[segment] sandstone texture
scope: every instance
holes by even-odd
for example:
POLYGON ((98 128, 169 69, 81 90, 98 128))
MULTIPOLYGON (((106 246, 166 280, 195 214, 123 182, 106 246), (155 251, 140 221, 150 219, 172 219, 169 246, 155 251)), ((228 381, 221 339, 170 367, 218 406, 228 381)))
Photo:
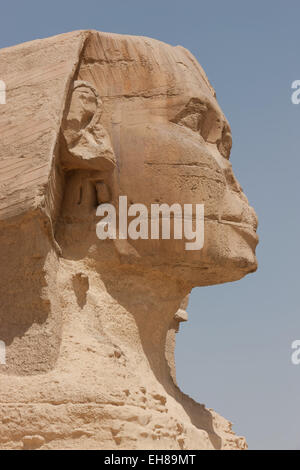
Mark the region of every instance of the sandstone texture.
POLYGON ((181 322, 187 320, 186 309, 189 293, 193 287, 235 281, 256 270, 257 219, 233 173, 229 159, 231 144, 230 127, 217 103, 215 93, 203 70, 194 57, 181 46, 173 47, 152 39, 91 31, 77 31, 0 50, 0 78, 7 86, 6 104, 0 106, 0 340, 6 344, 6 364, 0 365, 0 449, 246 449, 245 439, 235 435, 230 422, 181 392, 177 385, 174 361, 175 336, 181 322), (129 203, 205 204, 205 244, 201 251, 186 251, 183 240, 99 240, 96 235, 96 208, 101 203, 110 202, 118 207, 119 195, 127 195, 129 203))

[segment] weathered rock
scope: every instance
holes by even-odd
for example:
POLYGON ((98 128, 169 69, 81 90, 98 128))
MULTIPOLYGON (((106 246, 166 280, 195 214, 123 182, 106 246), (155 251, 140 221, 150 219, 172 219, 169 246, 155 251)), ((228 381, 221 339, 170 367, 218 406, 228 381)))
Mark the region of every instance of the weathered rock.
POLYGON ((175 336, 180 322, 185 320, 186 297, 193 287, 237 280, 256 269, 256 217, 234 176, 228 160, 231 146, 230 128, 216 101, 214 92, 204 72, 193 56, 182 47, 173 47, 152 39, 86 31, 79 31, 0 50, 0 77, 7 85, 7 105, 0 105, 0 299, 0 340, 6 343, 6 365, 0 365, 0 448, 84 449, 244 449, 246 440, 235 435, 229 422, 181 392, 176 384, 174 357, 175 336), (111 202, 118 208, 119 195, 127 195, 129 203, 143 203, 149 208, 152 203, 205 204, 205 243, 202 251, 186 251, 184 240, 99 240, 96 235, 96 207, 101 202, 111 202))

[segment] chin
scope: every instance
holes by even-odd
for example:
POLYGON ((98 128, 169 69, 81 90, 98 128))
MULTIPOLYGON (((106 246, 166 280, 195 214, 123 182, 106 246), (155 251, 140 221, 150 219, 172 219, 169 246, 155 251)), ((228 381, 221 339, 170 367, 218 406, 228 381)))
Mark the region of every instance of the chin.
MULTIPOLYGON (((206 276, 212 284, 218 284, 237 281, 241 279, 248 274, 253 273, 258 269, 258 262, 255 253, 255 249, 251 246, 242 243, 239 245, 235 244, 234 246, 230 245, 223 245, 222 249, 218 249, 213 253, 211 253, 209 267, 206 273, 206 276)), ((205 285, 209 285, 207 282, 205 285)))
POLYGON ((220 263, 229 273, 229 278, 231 272, 234 277, 241 278, 247 274, 255 272, 257 270, 258 264, 256 256, 256 248, 259 240, 255 230, 251 228, 239 227, 227 227, 226 231, 227 233, 226 241, 222 247, 220 243, 218 251, 221 255, 219 259, 220 263))
POLYGON ((246 257, 244 256, 233 258, 232 262, 235 267, 239 269, 246 274, 249 273, 255 272, 257 269, 258 265, 256 257, 252 252, 251 255, 250 255, 246 257))
POLYGON ((228 277, 228 281, 241 279, 243 277, 248 274, 253 273, 257 270, 258 266, 257 258, 255 254, 250 247, 247 254, 244 249, 242 254, 235 254, 227 259, 226 258, 225 265, 225 271, 227 271, 228 277))

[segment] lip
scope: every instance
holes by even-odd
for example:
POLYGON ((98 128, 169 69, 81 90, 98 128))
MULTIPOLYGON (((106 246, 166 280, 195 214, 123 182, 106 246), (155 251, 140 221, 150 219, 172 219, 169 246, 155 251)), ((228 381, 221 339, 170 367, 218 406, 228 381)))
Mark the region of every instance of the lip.
POLYGON ((237 222, 226 220, 227 219, 223 219, 218 222, 229 226, 230 226, 238 231, 249 244, 254 245, 254 249, 256 247, 259 242, 259 237, 254 228, 254 227, 242 222, 237 222))

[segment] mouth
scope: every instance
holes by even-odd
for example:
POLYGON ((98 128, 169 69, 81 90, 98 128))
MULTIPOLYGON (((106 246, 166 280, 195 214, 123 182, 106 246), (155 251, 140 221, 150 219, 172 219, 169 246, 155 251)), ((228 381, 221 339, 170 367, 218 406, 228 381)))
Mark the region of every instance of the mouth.
POLYGON ((204 219, 208 221, 213 221, 223 225, 226 225, 231 227, 240 233, 240 234, 249 244, 255 248, 259 242, 259 237, 256 232, 257 228, 257 224, 250 224, 242 220, 234 220, 223 218, 219 218, 215 216, 209 216, 204 219))
POLYGON ((223 219, 218 222, 224 225, 227 225, 239 232, 239 233, 245 240, 254 250, 259 242, 259 237, 254 226, 241 222, 243 221, 238 222, 226 220, 227 219, 223 219))

